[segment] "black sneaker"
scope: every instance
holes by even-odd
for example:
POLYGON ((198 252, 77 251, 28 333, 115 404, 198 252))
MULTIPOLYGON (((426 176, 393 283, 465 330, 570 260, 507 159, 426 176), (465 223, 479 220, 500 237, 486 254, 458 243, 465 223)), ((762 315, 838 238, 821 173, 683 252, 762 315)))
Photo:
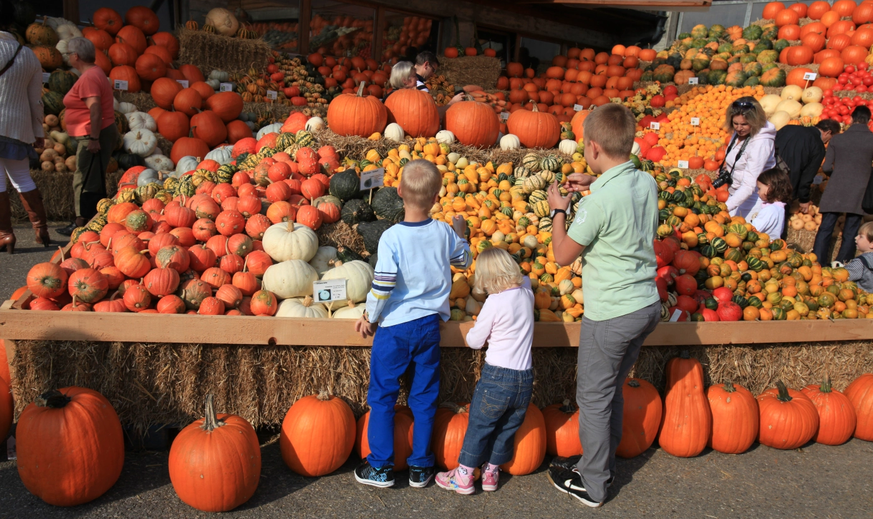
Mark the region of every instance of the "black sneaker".
POLYGON ((422 488, 426 487, 433 477, 435 472, 434 467, 427 467, 409 466, 409 486, 415 488, 422 488))
MULTIPOLYGON (((550 467, 559 467, 566 470, 574 470, 581 458, 581 454, 576 456, 565 457, 555 456, 550 463, 550 467)), ((610 476, 607 480, 607 487, 609 487, 614 483, 615 478, 614 474, 610 474, 610 476)))
POLYGON ((585 487, 580 474, 575 469, 569 470, 555 466, 548 469, 548 478, 558 490, 570 495, 580 501, 587 506, 594 508, 600 507, 604 503, 593 500, 589 495, 585 487))
POLYGON ((394 473, 393 466, 389 465, 381 468, 377 468, 370 465, 368 461, 365 460, 354 470, 355 478, 359 483, 383 488, 394 486, 394 473))
POLYGON ((75 222, 71 222, 68 226, 61 228, 55 230, 56 233, 66 236, 71 236, 74 230, 78 227, 75 222))

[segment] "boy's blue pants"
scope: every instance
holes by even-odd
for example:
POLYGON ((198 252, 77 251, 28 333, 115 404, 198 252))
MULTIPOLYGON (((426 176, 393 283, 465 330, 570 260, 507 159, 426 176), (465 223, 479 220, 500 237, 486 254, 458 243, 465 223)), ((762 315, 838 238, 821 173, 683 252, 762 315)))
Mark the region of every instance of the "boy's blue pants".
POLYGON ((374 338, 370 367, 370 382, 367 399, 370 407, 370 414, 367 434, 371 452, 367 458, 372 467, 381 467, 394 464, 394 409, 399 391, 399 379, 411 364, 411 386, 408 402, 414 416, 412 454, 407 461, 410 466, 432 467, 435 459, 430 447, 433 425, 439 392, 440 366, 440 344, 439 316, 435 314, 390 327, 378 328, 374 338))

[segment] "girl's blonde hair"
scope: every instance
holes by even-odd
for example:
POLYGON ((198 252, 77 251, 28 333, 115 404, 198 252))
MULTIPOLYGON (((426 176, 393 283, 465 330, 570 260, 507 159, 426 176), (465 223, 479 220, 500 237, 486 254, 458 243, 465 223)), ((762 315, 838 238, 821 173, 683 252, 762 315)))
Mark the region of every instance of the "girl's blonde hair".
POLYGON ((754 137, 767 123, 767 118, 765 113, 759 102, 753 97, 741 97, 729 105, 726 111, 725 130, 730 133, 734 133, 733 122, 733 118, 740 115, 745 117, 750 126, 750 137, 754 137))
POLYGON ((396 90, 402 89, 406 87, 406 81, 414 74, 413 63, 406 61, 400 61, 392 67, 389 83, 391 87, 396 90))
POLYGON ((490 294, 494 294, 513 287, 521 285, 524 277, 519 267, 508 253, 503 249, 492 247, 480 253, 476 259, 475 282, 475 287, 490 294))

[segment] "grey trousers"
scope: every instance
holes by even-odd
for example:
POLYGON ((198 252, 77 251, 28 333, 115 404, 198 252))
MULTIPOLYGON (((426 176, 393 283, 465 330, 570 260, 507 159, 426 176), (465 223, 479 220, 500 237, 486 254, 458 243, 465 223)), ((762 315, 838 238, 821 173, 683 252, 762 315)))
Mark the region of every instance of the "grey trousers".
POLYGON ((593 321, 583 316, 579 342, 577 372, 577 403, 579 407, 579 433, 583 451, 582 457, 577 465, 589 496, 596 501, 604 502, 606 496, 606 481, 615 470, 615 452, 622 437, 623 402, 622 389, 624 380, 639 356, 640 349, 646 337, 653 331, 660 320, 660 303, 656 302, 644 308, 626 315, 603 321, 593 321))

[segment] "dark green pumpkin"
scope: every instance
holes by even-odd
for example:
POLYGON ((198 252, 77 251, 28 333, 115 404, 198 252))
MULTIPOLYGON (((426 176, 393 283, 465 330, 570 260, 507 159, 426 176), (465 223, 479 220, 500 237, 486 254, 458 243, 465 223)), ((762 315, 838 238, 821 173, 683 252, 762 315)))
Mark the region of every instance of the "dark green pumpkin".
POLYGON ((341 217, 342 221, 351 226, 359 223, 373 221, 377 218, 372 208, 365 200, 359 199, 351 199, 342 206, 341 217))
POLYGON ((113 154, 113 155, 121 169, 126 170, 136 166, 144 166, 145 164, 144 159, 138 155, 120 151, 113 154))
POLYGON ((378 244, 382 234, 393 225, 392 223, 387 220, 378 220, 370 222, 363 222, 355 226, 354 229, 362 236, 366 250, 371 254, 375 254, 378 250, 378 244))
POLYGON ((405 215, 402 198, 398 194, 396 188, 390 187, 383 187, 374 194, 371 205, 377 217, 393 224, 402 221, 405 215))
POLYGON ((48 87, 50 91, 59 93, 62 96, 66 95, 77 81, 78 77, 72 72, 58 69, 51 73, 48 83, 48 87))
POLYGON ((64 109, 63 94, 50 90, 42 95, 42 99, 45 114, 57 115, 64 109))
POLYGON ((362 196, 360 189, 360 179, 354 169, 349 169, 335 174, 330 177, 329 193, 334 196, 345 202, 362 196))
POLYGON ((347 247, 343 246, 339 246, 337 249, 337 259, 344 263, 348 263, 352 261, 364 261, 364 258, 353 250, 347 247))

